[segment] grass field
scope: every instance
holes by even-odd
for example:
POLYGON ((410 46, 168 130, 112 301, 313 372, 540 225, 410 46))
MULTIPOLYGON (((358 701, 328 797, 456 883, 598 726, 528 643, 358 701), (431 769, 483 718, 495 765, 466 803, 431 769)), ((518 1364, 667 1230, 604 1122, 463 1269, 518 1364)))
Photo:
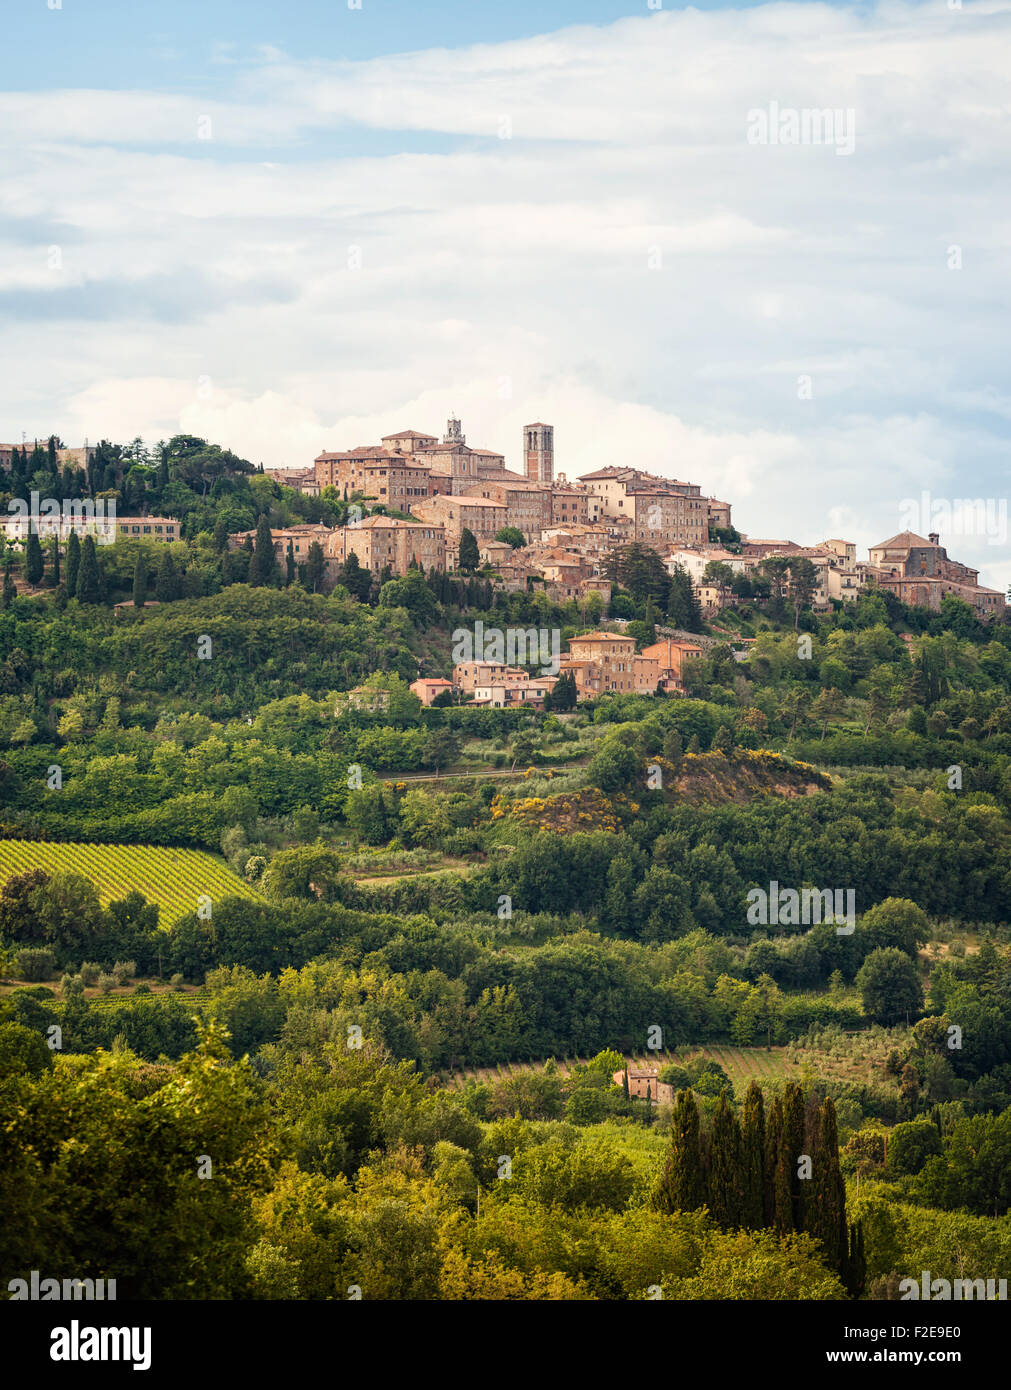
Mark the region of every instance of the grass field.
POLYGON ((92 881, 104 906, 135 889, 160 906, 160 925, 166 928, 187 912, 196 910, 198 897, 206 894, 214 901, 230 895, 261 901, 261 896, 234 873, 222 860, 204 851, 139 845, 110 845, 13 840, 0 841, 0 885, 16 874, 32 869, 54 872, 76 872, 92 881))

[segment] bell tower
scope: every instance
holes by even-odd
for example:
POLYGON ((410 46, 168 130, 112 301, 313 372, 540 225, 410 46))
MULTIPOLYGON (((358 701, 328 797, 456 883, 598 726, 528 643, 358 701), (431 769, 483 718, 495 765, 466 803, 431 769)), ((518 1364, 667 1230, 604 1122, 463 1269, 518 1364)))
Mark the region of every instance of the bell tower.
POLYGON ((554 479, 554 461, 553 426, 539 422, 523 427, 524 443, 523 447, 524 473, 529 480, 550 485, 554 479))

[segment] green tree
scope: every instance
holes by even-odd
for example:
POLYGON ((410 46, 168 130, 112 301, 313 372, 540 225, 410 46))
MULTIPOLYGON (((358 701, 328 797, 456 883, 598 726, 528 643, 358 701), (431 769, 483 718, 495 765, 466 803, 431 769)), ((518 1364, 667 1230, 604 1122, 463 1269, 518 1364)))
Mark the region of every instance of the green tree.
POLYGON ((307 589, 314 594, 321 591, 325 570, 325 559, 322 548, 318 541, 312 541, 309 547, 305 573, 305 581, 307 589))
POLYGON ((894 948, 876 949, 868 955, 856 976, 856 985, 861 991, 864 1012, 875 1022, 885 1025, 893 1025, 921 1012, 923 1005, 923 990, 919 969, 906 953, 894 948))
POLYGON ((699 1116, 695 1095, 687 1088, 676 1096, 671 1117, 671 1138, 663 1170, 652 1195, 652 1203, 655 1209, 666 1214, 691 1211, 706 1204, 707 1195, 702 1156, 699 1116))
POLYGON ((461 571, 472 572, 479 567, 479 550, 476 538, 469 528, 463 527, 461 533, 458 558, 458 567, 461 571))
POLYGON ((27 541, 25 568, 25 576, 29 585, 36 586, 40 583, 44 572, 44 560, 39 539, 33 525, 30 529, 27 541))
POLYGON ((522 531, 515 527, 511 526, 506 526, 501 528, 494 536, 495 541, 509 544, 514 549, 522 548, 526 545, 526 541, 522 531))
POLYGON ((249 581, 252 586, 267 586, 272 584, 277 574, 277 565, 268 514, 264 513, 260 518, 257 525, 249 581))
POLYGON ((133 605, 138 608, 143 608, 146 601, 147 587, 147 577, 145 560, 143 551, 139 550, 136 559, 133 580, 133 605))
POLYGON ((98 603, 101 596, 101 584, 94 537, 88 534, 85 538, 81 551, 80 568, 77 576, 76 596, 81 603, 98 603))
POLYGON ((71 530, 67 544, 66 591, 69 598, 77 596, 77 588, 78 576, 81 558, 81 545, 76 530, 71 530))

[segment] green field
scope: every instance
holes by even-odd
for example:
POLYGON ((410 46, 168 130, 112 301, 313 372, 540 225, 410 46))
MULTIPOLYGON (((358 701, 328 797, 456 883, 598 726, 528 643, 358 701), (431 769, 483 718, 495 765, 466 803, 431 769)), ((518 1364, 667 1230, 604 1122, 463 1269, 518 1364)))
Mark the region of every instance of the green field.
POLYGON ((76 872, 93 882, 103 906, 136 890, 160 906, 160 925, 166 928, 187 912, 196 910, 199 896, 208 895, 213 901, 232 895, 259 901, 262 897, 241 879, 219 858, 204 851, 151 846, 0 840, 0 886, 15 874, 38 868, 48 872, 76 872))

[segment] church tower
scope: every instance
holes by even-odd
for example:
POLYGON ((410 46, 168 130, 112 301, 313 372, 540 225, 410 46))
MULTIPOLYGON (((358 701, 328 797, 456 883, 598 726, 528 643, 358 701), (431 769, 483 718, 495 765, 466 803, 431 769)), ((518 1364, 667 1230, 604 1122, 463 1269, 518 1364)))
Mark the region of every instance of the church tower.
POLYGON ((523 454, 525 475, 529 480, 550 485, 554 479, 554 463, 553 426, 538 422, 523 427, 524 441, 523 454))
POLYGON ((451 417, 447 422, 446 432, 442 442, 446 445, 461 445, 465 444, 465 437, 462 431, 461 421, 455 417, 451 417))

